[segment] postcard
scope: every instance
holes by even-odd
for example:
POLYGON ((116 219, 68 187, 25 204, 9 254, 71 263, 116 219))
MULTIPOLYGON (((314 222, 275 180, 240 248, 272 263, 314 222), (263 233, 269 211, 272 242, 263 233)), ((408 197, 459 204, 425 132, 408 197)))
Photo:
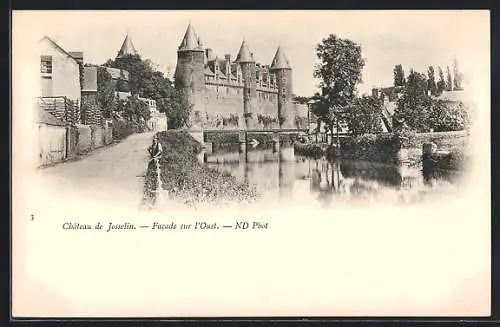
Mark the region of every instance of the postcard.
POLYGON ((12 316, 25 318, 124 317, 418 317, 489 316, 491 302, 490 121, 490 20, 489 11, 409 11, 191 10, 111 11, 67 10, 63 11, 14 11, 12 18, 12 316))

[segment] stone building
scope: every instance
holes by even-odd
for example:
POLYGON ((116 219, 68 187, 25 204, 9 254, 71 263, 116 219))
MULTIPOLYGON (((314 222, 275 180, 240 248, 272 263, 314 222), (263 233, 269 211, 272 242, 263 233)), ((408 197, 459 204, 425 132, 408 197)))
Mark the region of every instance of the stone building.
POLYGON ((183 90, 186 98, 193 106, 193 114, 192 121, 193 125, 210 126, 215 127, 213 123, 231 117, 238 122, 232 127, 247 128, 273 127, 294 128, 295 124, 295 109, 293 101, 292 69, 282 49, 279 46, 270 65, 258 63, 244 39, 234 62, 230 54, 226 54, 223 58, 216 56, 211 48, 204 47, 190 23, 177 51, 177 64, 174 79, 176 88, 183 90))

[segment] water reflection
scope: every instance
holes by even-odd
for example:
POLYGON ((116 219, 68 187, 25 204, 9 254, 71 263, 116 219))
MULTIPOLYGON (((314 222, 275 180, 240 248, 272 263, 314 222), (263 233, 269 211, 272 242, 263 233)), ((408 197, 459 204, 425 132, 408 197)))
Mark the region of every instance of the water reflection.
POLYGON ((278 152, 274 152, 272 147, 264 145, 239 153, 237 145, 222 147, 214 147, 212 153, 204 154, 204 162, 209 167, 222 172, 227 172, 241 180, 256 186, 259 191, 269 196, 288 197, 310 195, 325 203, 331 203, 335 201, 384 200, 394 200, 398 202, 410 202, 422 199, 430 192, 447 185, 453 185, 456 177, 448 172, 422 171, 421 165, 413 167, 355 160, 341 160, 329 161, 324 158, 316 159, 295 155, 292 147, 281 147, 278 152))

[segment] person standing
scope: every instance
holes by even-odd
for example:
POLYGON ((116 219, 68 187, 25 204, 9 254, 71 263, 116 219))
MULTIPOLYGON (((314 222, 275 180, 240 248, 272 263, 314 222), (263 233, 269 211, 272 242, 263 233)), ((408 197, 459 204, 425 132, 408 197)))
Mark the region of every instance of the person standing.
POLYGON ((161 186, 161 174, 160 165, 159 161, 163 152, 162 147, 157 135, 154 135, 152 145, 148 149, 150 157, 146 174, 145 196, 145 200, 152 206, 156 204, 161 186))

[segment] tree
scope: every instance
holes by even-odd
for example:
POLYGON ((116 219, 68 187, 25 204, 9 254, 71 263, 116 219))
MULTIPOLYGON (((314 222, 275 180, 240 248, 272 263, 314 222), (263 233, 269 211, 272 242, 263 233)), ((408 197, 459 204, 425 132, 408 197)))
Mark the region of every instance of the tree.
POLYGON ((447 73, 446 90, 448 91, 452 91, 453 89, 452 77, 449 66, 447 66, 447 73))
POLYGON ((469 109, 462 103, 442 100, 437 100, 432 102, 431 112, 429 121, 429 125, 432 130, 436 132, 458 131, 467 129, 470 125, 471 121, 469 109))
POLYGON ((145 97, 150 98, 148 91, 149 91, 148 86, 152 78, 154 71, 149 61, 143 61, 139 55, 127 55, 117 59, 115 61, 109 60, 104 64, 104 66, 121 69, 129 72, 129 82, 128 84, 130 91, 133 95, 137 94, 141 97, 145 97))
POLYGON ((425 75, 419 73, 412 70, 408 76, 406 86, 402 96, 398 101, 396 110, 393 116, 393 128, 397 131, 403 130, 406 126, 413 130, 420 132, 427 132, 429 128, 427 123, 430 109, 431 107, 431 99, 427 93, 427 81, 425 75))
POLYGON ((378 133, 382 132, 381 122, 382 112, 382 100, 375 97, 365 95, 362 97, 355 100, 349 107, 345 114, 345 118, 350 132, 355 136, 362 135, 368 133, 378 133))
POLYGON ((437 85, 435 79, 435 72, 433 67, 429 65, 428 70, 428 82, 427 80, 428 85, 427 89, 430 93, 431 95, 436 96, 438 95, 438 90, 437 85))
POLYGON ((454 58, 453 63, 453 79, 454 83, 453 84, 453 90, 463 90, 463 84, 462 86, 463 78, 462 74, 459 70, 458 66, 458 62, 456 58, 454 58))
POLYGON ((155 70, 154 65, 150 60, 143 60, 137 55, 129 55, 114 61, 109 60, 104 64, 107 66, 121 69, 129 72, 129 89, 132 94, 155 100, 159 112, 165 113, 168 119, 168 124, 169 128, 180 128, 184 127, 188 124, 192 109, 192 105, 187 102, 186 97, 182 96, 182 91, 175 89, 171 80, 165 77, 163 73, 155 70))
POLYGON ((404 86, 406 82, 405 79, 404 71, 401 64, 399 64, 395 66, 394 71, 394 86, 404 86))
POLYGON ((427 93, 427 83, 424 75, 412 71, 409 75, 403 95, 398 101, 397 107, 393 116, 393 126, 396 131, 400 131, 408 128, 416 132, 426 132, 433 131, 438 132, 464 130, 470 125, 469 109, 463 103, 457 102, 440 100, 431 98, 427 93))
POLYGON ((126 100, 120 100, 117 105, 117 111, 121 113, 123 117, 130 121, 138 122, 142 117, 146 122, 150 117, 151 113, 146 103, 134 96, 129 98, 126 100))
POLYGON ((116 109, 115 92, 112 83, 112 77, 109 73, 106 68, 102 67, 97 67, 97 100, 101 109, 104 118, 109 118, 112 116, 112 112, 116 109))
POLYGON ((320 103, 315 109, 315 113, 329 123, 330 129, 333 133, 333 128, 334 122, 339 123, 339 118, 338 111, 350 105, 356 97, 357 89, 356 91, 357 84, 362 82, 362 72, 365 62, 361 55, 361 46, 351 40, 339 38, 335 35, 330 35, 317 45, 316 49, 317 55, 321 62, 315 66, 314 73, 314 77, 321 79, 320 85, 322 92, 320 103))
POLYGON ((442 94, 442 93, 446 88, 446 83, 444 78, 444 74, 442 68, 440 67, 438 68, 439 76, 439 80, 437 83, 437 89, 438 95, 442 94))
POLYGON ((184 95, 182 90, 170 88, 167 93, 165 97, 156 100, 158 111, 165 113, 168 119, 168 129, 174 129, 183 128, 187 126, 189 122, 191 115, 193 105, 190 103, 188 101, 184 95))

